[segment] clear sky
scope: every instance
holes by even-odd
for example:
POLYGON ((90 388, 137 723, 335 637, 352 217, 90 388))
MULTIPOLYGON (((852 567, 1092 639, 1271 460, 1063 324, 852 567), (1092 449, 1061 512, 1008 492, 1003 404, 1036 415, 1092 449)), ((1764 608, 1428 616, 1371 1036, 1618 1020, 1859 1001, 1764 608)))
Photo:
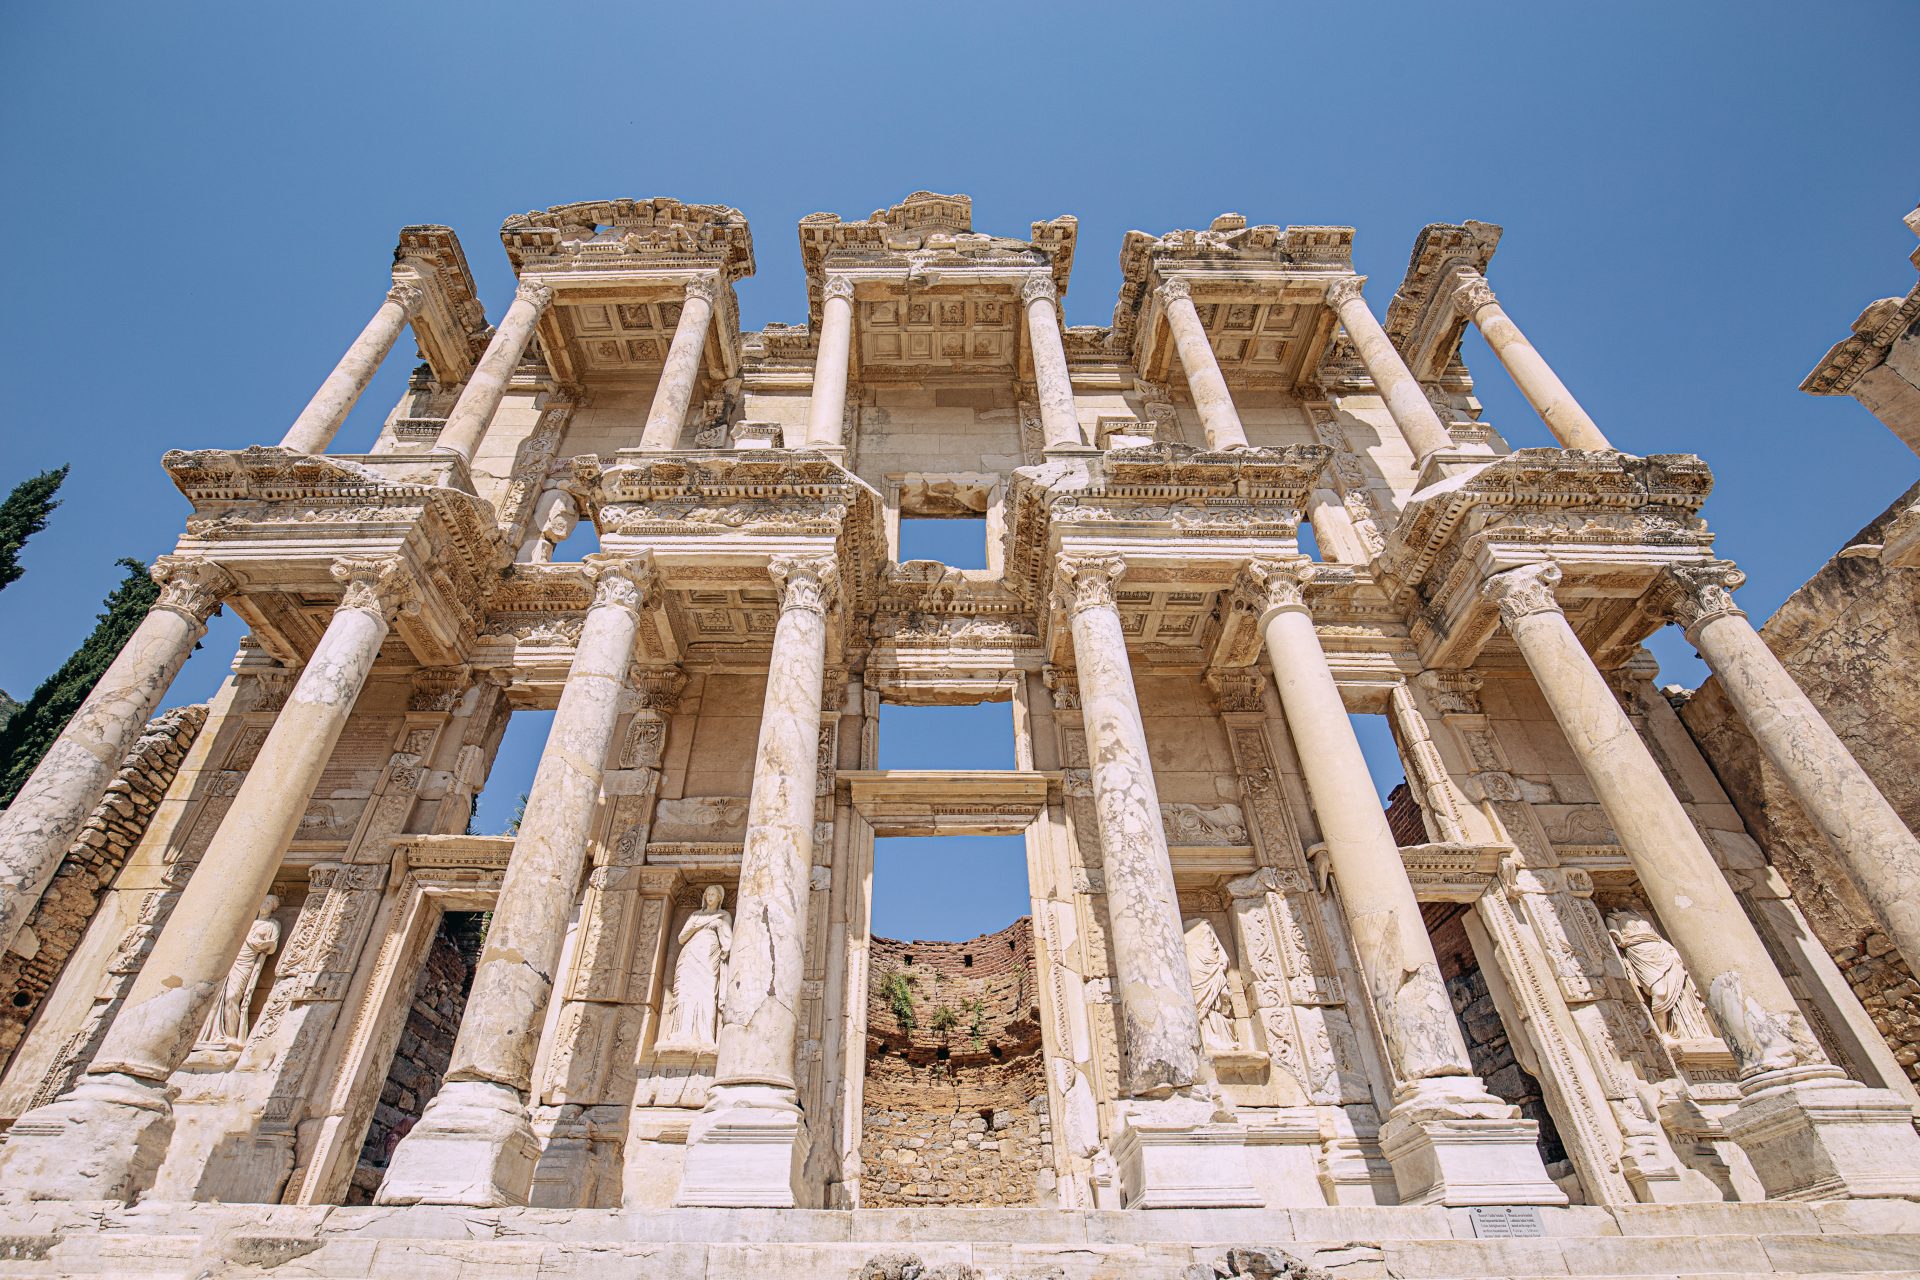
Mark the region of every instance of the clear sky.
MULTIPOLYGON (((411 4, 25 4, 0 7, 0 160, 15 229, 0 325, 0 485, 71 462, 63 507, 25 553, 26 576, 0 594, 0 688, 22 698, 81 641, 125 554, 146 559, 169 549, 187 509, 156 464, 163 449, 274 443, 379 301, 399 226, 443 222, 460 232, 492 318, 503 312, 512 284, 496 235, 503 216, 573 199, 663 195, 739 206, 753 222, 759 273, 739 288, 746 326, 805 318, 795 222, 818 209, 857 218, 918 188, 971 194, 977 229, 1012 234, 1062 212, 1080 217, 1080 249, 1065 309, 1070 324, 1107 322, 1123 232, 1195 227, 1230 209, 1258 222, 1351 224, 1375 309, 1383 310, 1421 224, 1477 218, 1507 227, 1490 275, 1509 311, 1622 449, 1702 454, 1719 478, 1706 515, 1750 575, 1743 602, 1761 618, 1920 474, 1915 457, 1852 401, 1804 397, 1796 384, 1866 303, 1912 284, 1903 214, 1920 196, 1920 145, 1910 107, 1920 14, 1912 3, 1302 4, 637 5, 411 4)), ((1550 439, 1475 338, 1468 351, 1490 419, 1518 446, 1550 439)), ((221 679, 240 626, 221 618, 170 701, 203 699, 221 679)), ((413 363, 399 351, 335 446, 365 447, 413 363)), ((1701 670, 1682 640, 1655 643, 1667 679, 1696 684, 1701 670)))

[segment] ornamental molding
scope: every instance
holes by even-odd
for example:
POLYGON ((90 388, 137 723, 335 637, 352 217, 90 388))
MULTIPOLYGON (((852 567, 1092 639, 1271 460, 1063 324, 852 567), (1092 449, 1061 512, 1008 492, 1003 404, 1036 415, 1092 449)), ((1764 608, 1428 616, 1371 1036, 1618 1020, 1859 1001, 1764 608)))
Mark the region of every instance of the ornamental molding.
POLYGON ((753 274, 755 267, 751 234, 746 217, 736 209, 721 205, 688 204, 665 196, 641 200, 628 199, 575 202, 508 218, 501 227, 501 238, 514 271, 589 273, 677 270, 716 270, 728 285, 753 274))
POLYGON ((1441 378, 1459 365, 1459 348, 1469 320, 1452 305, 1457 282, 1468 277, 1484 277, 1501 237, 1501 226, 1470 220, 1460 224, 1429 224, 1418 235, 1406 273, 1388 305, 1383 322, 1384 329, 1416 377, 1425 383, 1441 378))
POLYGON ((1880 299, 1868 305, 1853 322, 1851 334, 1833 346, 1800 384, 1800 390, 1815 395, 1843 395, 1851 393, 1861 377, 1883 362, 1894 343, 1920 323, 1920 285, 1901 298, 1892 297, 1880 299))
POLYGON ((438 387, 452 388, 467 380, 484 351, 490 330, 474 279, 457 235, 449 227, 435 224, 408 225, 400 231, 393 257, 393 279, 396 287, 419 288, 424 295, 419 305, 409 312, 420 359, 427 364, 438 387))

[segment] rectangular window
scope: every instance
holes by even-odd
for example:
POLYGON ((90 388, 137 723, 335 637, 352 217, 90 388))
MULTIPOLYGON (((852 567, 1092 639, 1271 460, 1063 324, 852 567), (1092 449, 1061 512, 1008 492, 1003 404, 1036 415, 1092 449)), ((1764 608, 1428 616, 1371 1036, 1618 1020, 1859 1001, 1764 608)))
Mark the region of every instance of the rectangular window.
POLYGON ((943 517, 911 518, 902 516, 899 527, 899 561, 932 560, 960 569, 983 569, 987 567, 986 517, 943 517))
POLYGON ((1017 767, 1011 702, 990 702, 967 706, 906 706, 883 703, 880 709, 877 767, 884 769, 969 770, 1007 770, 1017 767))

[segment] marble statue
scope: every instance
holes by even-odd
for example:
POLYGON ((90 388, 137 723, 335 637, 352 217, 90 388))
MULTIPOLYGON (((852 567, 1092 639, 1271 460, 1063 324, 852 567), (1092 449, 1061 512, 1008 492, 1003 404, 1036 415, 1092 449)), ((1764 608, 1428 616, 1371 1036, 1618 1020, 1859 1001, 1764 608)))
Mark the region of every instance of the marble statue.
POLYGON ((1713 1039, 1717 1036, 1699 996, 1687 974, 1678 950, 1661 936, 1643 915, 1628 909, 1618 909, 1608 916, 1609 934, 1619 948, 1635 984, 1650 1007, 1657 1028, 1667 1040, 1713 1039))
POLYGON ((278 949, 281 937, 281 926, 271 918, 280 903, 275 895, 267 895, 262 904, 208 1014, 195 1048, 207 1050, 235 1050, 243 1045, 250 1029, 250 1005, 268 957, 278 949))
POLYGON ((725 891, 721 885, 708 885, 702 895, 701 906, 689 915, 678 933, 680 949, 675 967, 671 1014, 661 1043, 684 1047, 709 1048, 714 1045, 717 1031, 718 999, 724 966, 733 944, 732 915, 722 907, 725 891))
POLYGON ((1185 948, 1191 979, 1192 996, 1198 1017, 1203 1048, 1210 1053, 1232 1053, 1237 1047, 1232 1028, 1231 1007, 1227 994, 1228 957, 1211 923, 1202 917, 1185 921, 1185 948))

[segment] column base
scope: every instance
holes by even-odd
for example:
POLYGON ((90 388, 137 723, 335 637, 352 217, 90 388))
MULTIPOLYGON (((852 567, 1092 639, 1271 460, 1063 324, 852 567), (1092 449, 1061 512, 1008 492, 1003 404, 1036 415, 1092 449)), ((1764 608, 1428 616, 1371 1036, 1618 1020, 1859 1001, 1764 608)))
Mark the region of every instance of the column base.
POLYGON ((677 1207, 797 1207, 796 1186, 808 1149, 801 1114, 791 1090, 767 1086, 716 1086, 704 1111, 690 1124, 677 1207))
POLYGON ((1727 1135, 1746 1153, 1769 1199, 1792 1200, 1892 1197, 1920 1199, 1920 1136, 1915 1133, 1913 1108, 1889 1090, 1869 1088, 1844 1076, 1836 1067, 1818 1067, 1766 1072, 1741 1081, 1742 1101, 1720 1120, 1727 1135))
POLYGON ((448 1081, 427 1105, 419 1121, 394 1150, 389 1169, 374 1202, 380 1205, 428 1204, 473 1207, 526 1206, 539 1154, 539 1145, 518 1089, 493 1081, 448 1081))
POLYGON ((73 1089, 51 1103, 22 1114, 7 1132, 0 1153, 0 1198, 27 1200, 84 1200, 131 1201, 151 1185, 166 1155, 174 1127, 169 1088, 128 1074, 85 1075, 73 1089))
POLYGON ((1157 1100, 1137 1099, 1124 1102, 1112 1150, 1125 1209, 1265 1207, 1265 1202, 1253 1184, 1246 1150, 1247 1128, 1205 1098, 1179 1096, 1157 1100))
POLYGON ((1517 1109, 1487 1093, 1475 1077, 1450 1077, 1425 1080, 1402 1092, 1380 1130, 1381 1148, 1392 1167, 1401 1203, 1457 1206, 1530 1204, 1559 1206, 1569 1203, 1566 1194, 1547 1174, 1536 1145, 1538 1125, 1520 1117, 1517 1109))

